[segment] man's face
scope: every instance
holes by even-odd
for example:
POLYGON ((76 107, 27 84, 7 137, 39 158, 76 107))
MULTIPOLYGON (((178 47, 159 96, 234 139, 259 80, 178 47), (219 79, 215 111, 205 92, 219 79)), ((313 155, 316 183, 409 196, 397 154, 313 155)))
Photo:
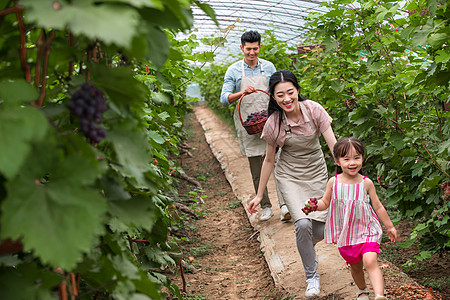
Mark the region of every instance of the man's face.
POLYGON ((240 47, 244 54, 244 58, 247 63, 251 63, 257 60, 258 55, 261 47, 258 42, 254 42, 252 43, 246 42, 245 44, 240 46, 240 47))

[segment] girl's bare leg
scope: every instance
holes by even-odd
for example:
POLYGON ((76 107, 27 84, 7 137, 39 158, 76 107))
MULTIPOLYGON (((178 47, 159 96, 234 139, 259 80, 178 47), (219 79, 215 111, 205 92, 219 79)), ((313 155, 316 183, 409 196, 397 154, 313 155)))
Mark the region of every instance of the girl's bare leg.
POLYGON ((384 295, 384 281, 382 272, 378 265, 377 258, 377 253, 375 252, 367 252, 363 254, 363 258, 364 266, 368 273, 370 281, 371 281, 372 287, 376 295, 384 295))
POLYGON ((366 288, 365 277, 364 279, 363 261, 361 261, 359 262, 351 265, 351 274, 354 281, 357 286, 360 290, 362 290, 366 288))

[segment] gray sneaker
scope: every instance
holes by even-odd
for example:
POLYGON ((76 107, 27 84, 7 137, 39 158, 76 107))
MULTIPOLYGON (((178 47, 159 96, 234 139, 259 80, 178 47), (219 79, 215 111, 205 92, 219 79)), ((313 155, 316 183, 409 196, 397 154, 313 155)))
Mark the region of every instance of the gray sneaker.
POLYGON ((273 215, 272 209, 269 207, 267 207, 263 209, 261 213, 260 220, 263 221, 270 219, 273 215))
POLYGON ((281 206, 280 211, 280 217, 281 221, 287 221, 291 219, 291 216, 286 205, 282 205, 284 206, 281 206))
POLYGON ((305 296, 308 297, 316 296, 320 294, 320 283, 319 276, 315 276, 315 277, 306 280, 307 284, 307 287, 305 292, 305 296))

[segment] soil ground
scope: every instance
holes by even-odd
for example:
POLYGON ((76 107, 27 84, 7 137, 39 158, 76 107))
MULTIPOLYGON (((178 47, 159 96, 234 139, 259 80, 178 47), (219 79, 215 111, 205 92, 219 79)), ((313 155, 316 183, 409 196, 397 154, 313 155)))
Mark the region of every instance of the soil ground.
MULTIPOLYGON (((185 285, 186 299, 302 299, 304 291, 293 294, 292 289, 284 282, 285 278, 277 275, 272 266, 273 262, 261 242, 262 231, 248 215, 244 207, 233 190, 221 164, 211 150, 211 146, 206 142, 204 130, 193 113, 186 118, 185 129, 189 136, 186 142, 190 147, 189 151, 192 156, 181 155, 180 162, 187 175, 200 181, 203 190, 192 193, 195 188, 193 184, 181 181, 178 188, 180 194, 184 194, 200 199, 197 216, 184 214, 184 226, 176 234, 185 236, 188 240, 183 244, 184 252, 184 276, 179 272, 170 277, 181 288, 185 285)), ((414 247, 402 249, 394 245, 383 243, 380 265, 382 267, 389 299, 450 299, 449 283, 442 282, 437 286, 441 289, 438 294, 417 283, 426 278, 432 283, 449 277, 449 261, 447 253, 423 263, 411 266, 413 278, 402 272, 399 267, 419 252, 414 247), (386 261, 383 257, 394 262, 386 261)), ((337 288, 322 294, 314 299, 353 299, 354 297, 337 288)), ((335 273, 337 267, 333 264, 319 263, 319 273, 335 273)), ((396 226, 405 240, 411 228, 408 223, 404 222, 396 226)), ((334 279, 333 284, 347 288, 349 271, 340 282, 334 279)), ((292 257, 299 256, 295 249, 290 249, 292 257)), ((190 201, 184 200, 184 205, 193 205, 190 201)), ((279 218, 277 214, 271 219, 279 218)), ((299 286, 305 284, 298 281, 299 286)), ((322 286, 328 284, 322 281, 322 286)), ((352 291, 357 289, 351 286, 352 291)))

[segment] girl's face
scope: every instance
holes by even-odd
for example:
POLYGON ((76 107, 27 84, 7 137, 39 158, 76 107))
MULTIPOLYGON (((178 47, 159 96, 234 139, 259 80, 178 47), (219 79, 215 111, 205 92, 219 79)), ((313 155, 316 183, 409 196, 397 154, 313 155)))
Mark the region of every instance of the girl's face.
POLYGON ((363 155, 359 154, 355 149, 353 146, 351 146, 348 153, 345 156, 335 159, 336 164, 342 168, 343 173, 350 176, 354 176, 358 174, 362 167, 363 159, 363 155))
POLYGON ((280 107, 286 112, 290 112, 298 108, 298 94, 299 92, 291 82, 280 82, 275 86, 274 91, 274 98, 280 107))

